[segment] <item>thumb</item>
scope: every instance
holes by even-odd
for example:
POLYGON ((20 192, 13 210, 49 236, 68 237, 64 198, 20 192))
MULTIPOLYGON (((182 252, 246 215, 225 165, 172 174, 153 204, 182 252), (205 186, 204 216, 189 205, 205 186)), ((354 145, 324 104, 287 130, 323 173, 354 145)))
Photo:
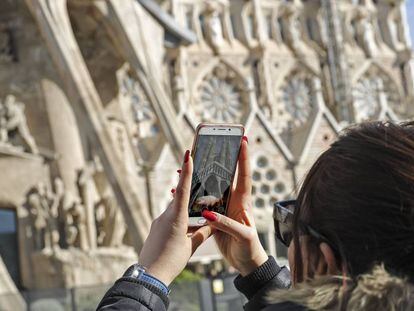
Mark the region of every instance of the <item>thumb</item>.
POLYGON ((213 229, 209 226, 204 226, 199 229, 191 236, 192 248, 192 254, 195 252, 198 247, 212 235, 213 231, 213 229))
POLYGON ((226 233, 238 240, 251 240, 255 235, 255 231, 253 228, 243 224, 233 219, 223 215, 209 211, 204 211, 202 215, 208 220, 208 224, 213 227, 213 228, 226 233))

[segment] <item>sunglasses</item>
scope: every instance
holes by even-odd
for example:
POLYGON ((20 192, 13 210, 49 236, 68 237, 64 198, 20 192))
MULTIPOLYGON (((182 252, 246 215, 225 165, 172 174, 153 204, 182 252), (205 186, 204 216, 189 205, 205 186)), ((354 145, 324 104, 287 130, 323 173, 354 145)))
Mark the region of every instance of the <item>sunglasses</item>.
MULTIPOLYGON (((293 238, 293 221, 294 213, 296 206, 296 200, 288 200, 286 201, 279 201, 274 204, 273 214, 274 224, 276 236, 280 242, 282 242, 288 248, 293 238)), ((313 237, 319 241, 324 242, 331 246, 334 250, 335 249, 329 241, 329 240, 315 230, 309 225, 299 222, 301 232, 305 235, 309 235, 313 237)))

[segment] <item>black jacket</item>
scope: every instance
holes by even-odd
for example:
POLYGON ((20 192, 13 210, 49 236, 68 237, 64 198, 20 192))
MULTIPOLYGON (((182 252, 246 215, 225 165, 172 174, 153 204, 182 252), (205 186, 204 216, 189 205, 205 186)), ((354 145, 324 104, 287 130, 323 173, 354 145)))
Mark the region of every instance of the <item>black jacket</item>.
MULTIPOLYGON (((303 307, 294 303, 286 302, 271 304, 266 301, 266 296, 269 290, 274 289, 285 289, 290 287, 291 283, 289 270, 285 267, 279 267, 273 257, 269 257, 269 260, 248 276, 242 277, 239 275, 234 281, 236 288, 246 296, 249 301, 245 306, 245 311, 251 311, 264 310, 268 311, 272 310, 285 311, 301 311, 308 310, 303 307)), ((119 310, 132 311, 143 311, 145 310, 164 311, 168 309, 169 301, 168 297, 162 292, 155 287, 131 278, 123 277, 116 281, 104 296, 97 309, 99 311, 119 310)))

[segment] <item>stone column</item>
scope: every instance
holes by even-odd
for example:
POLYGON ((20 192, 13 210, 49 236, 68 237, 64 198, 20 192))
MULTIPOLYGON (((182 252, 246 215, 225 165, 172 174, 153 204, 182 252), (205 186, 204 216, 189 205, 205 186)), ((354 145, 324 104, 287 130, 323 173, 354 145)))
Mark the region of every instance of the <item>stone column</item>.
POLYGON ((78 172, 86 166, 78 125, 72 108, 65 94, 61 89, 54 81, 47 79, 42 79, 41 84, 46 108, 55 152, 58 154, 57 164, 59 173, 63 181, 66 190, 76 197, 79 195, 77 186, 78 172))

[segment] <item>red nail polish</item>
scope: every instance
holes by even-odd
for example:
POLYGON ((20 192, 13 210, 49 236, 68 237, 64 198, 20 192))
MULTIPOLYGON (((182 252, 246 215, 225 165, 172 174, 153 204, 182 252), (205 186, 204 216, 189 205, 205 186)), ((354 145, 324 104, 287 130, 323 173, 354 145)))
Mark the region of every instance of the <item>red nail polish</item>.
POLYGON ((176 189, 174 188, 173 189, 172 187, 171 192, 173 195, 176 191, 176 189))
POLYGON ((208 210, 204 210, 202 213, 202 216, 206 219, 210 221, 216 221, 217 219, 217 215, 214 213, 208 210))
POLYGON ((242 139, 242 140, 247 142, 248 144, 248 137, 247 136, 243 136, 242 139))
POLYGON ((177 172, 179 174, 181 174, 182 170, 180 169, 178 169, 177 172))
POLYGON ((187 163, 189 159, 190 155, 190 151, 188 149, 185 153, 184 159, 184 163, 187 163))

